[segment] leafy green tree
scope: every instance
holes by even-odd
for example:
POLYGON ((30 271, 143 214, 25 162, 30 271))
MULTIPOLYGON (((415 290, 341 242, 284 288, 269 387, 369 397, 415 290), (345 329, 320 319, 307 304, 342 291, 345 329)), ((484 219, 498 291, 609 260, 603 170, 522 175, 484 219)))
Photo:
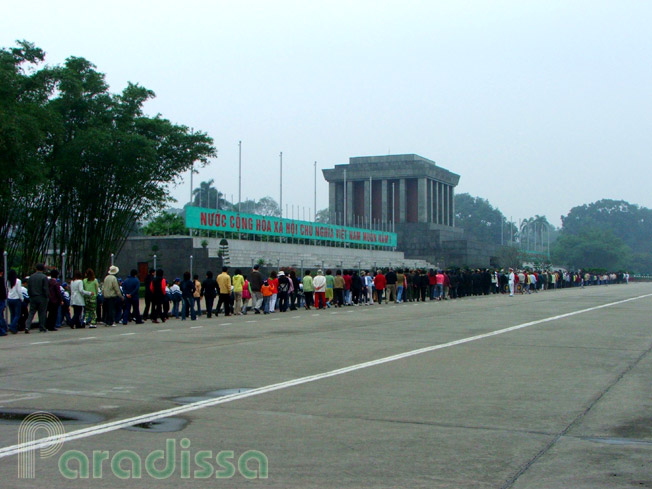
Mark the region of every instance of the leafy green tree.
POLYGON ((515 234, 516 228, 506 220, 504 216, 499 210, 495 208, 485 199, 478 197, 473 197, 467 193, 455 194, 455 212, 456 226, 464 229, 469 236, 481 242, 496 244, 506 243, 511 235, 511 232, 515 234))
POLYGON ((575 234, 563 233, 556 242, 552 252, 553 262, 564 264, 571 268, 578 269, 597 269, 616 270, 628 268, 631 261, 631 249, 609 229, 585 228, 575 234))
POLYGON ((330 213, 328 208, 325 208, 318 211, 316 217, 315 221, 321 223, 326 224, 330 223, 330 213))
MULTIPOLYGON (((18 43, 16 48, 0 49, 0 173, 3 178, 3 183, 0 187, 0 249, 5 250, 11 248, 10 258, 23 254, 17 246, 10 246, 9 237, 21 236, 25 231, 26 206, 32 204, 37 195, 36 189, 46 176, 44 157, 44 150, 56 140, 56 122, 48 103, 54 87, 53 79, 54 73, 51 68, 34 69, 44 60, 45 52, 30 43, 23 41, 18 43)), ((50 226, 46 220, 40 220, 41 226, 50 226)), ((45 216, 33 216, 43 219, 45 216)))
MULTIPOLYGON (((28 75, 20 69, 21 60, 15 61, 13 77, 29 86, 30 77, 40 81, 45 88, 39 91, 39 103, 48 115, 43 131, 46 137, 41 139, 34 159, 39 165, 39 178, 30 179, 34 186, 19 189, 15 224, 12 228, 8 248, 21 256, 23 269, 31 267, 49 247, 58 255, 61 250, 67 251, 70 268, 92 267, 101 270, 105 268, 112 253, 117 253, 137 220, 150 216, 161 209, 169 197, 167 184, 178 181, 182 174, 198 162, 203 165, 216 154, 212 139, 203 133, 191 131, 187 127, 173 124, 160 116, 150 117, 144 114, 143 105, 155 95, 152 91, 131 83, 118 95, 110 93, 104 75, 96 70, 93 64, 83 58, 71 57, 61 66, 46 68, 31 67, 28 75)), ((30 155, 30 145, 9 138, 14 146, 24 149, 24 154, 30 155)), ((18 166, 21 158, 9 156, 9 163, 18 166)), ((3 199, 0 214, 11 211, 3 199)), ((44 58, 34 50, 33 60, 38 63, 44 58)), ((0 56, 5 61, 12 51, 3 50, 0 56)), ((20 178, 29 180, 29 174, 19 169, 20 178)), ((11 71, 2 67, 3 73, 11 71)))
POLYGON ((586 229, 610 230, 613 234, 621 239, 635 252, 650 253, 650 242, 652 242, 652 210, 620 200, 603 199, 590 204, 583 205, 572 208, 567 216, 562 216, 562 229, 564 234, 578 235, 586 229))
MULTIPOLYGON (((257 201, 250 199, 241 202, 240 207, 240 212, 245 213, 279 217, 281 216, 280 206, 272 197, 266 196, 257 201)), ((236 203, 231 205, 234 211, 238 211, 238 204, 236 203)))
POLYGON ((195 188, 193 191, 193 206, 202 207, 212 209, 233 210, 233 204, 229 202, 224 198, 224 194, 213 187, 214 180, 210 179, 209 181, 201 182, 199 187, 195 188))
POLYGON ((151 236, 178 235, 185 235, 187 232, 184 219, 182 215, 166 211, 164 211, 142 228, 143 234, 151 236))

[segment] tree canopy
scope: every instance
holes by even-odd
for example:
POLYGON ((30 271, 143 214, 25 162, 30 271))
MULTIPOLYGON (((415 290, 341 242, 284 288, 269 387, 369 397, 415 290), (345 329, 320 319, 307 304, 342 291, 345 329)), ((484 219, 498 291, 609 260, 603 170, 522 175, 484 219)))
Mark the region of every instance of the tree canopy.
POLYGON ((159 115, 151 117, 144 114, 143 105, 156 95, 150 90, 132 82, 119 94, 111 94, 103 73, 98 72, 93 64, 83 58, 69 57, 62 66, 41 66, 46 56, 42 50, 27 42, 20 42, 16 48, 0 50, 0 170, 9 177, 9 185, 0 191, 0 247, 20 259, 19 267, 25 271, 41 260, 49 250, 56 256, 66 250, 71 268, 105 268, 112 253, 117 253, 135 222, 163 208, 169 196, 167 185, 176 181, 197 162, 204 164, 216 154, 212 138, 203 133, 173 123, 159 115))
POLYGON ((513 224, 508 222, 502 213, 491 205, 488 200, 478 197, 474 197, 467 193, 455 194, 455 212, 456 226, 464 229, 469 236, 479 241, 487 243, 496 244, 506 243, 511 235, 516 235, 517 229, 513 224))
POLYGON ((572 208, 567 216, 562 216, 563 225, 561 235, 555 244, 553 256, 557 261, 574 267, 589 268, 599 268, 612 270, 621 269, 630 269, 640 272, 652 272, 652 210, 620 200, 603 199, 590 204, 583 205, 572 208))

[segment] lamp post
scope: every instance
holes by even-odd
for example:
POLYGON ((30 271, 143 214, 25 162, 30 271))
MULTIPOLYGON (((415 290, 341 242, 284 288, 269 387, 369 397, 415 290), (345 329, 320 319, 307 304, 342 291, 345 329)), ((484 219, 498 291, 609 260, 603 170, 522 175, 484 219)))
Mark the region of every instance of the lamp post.
MULTIPOLYGON (((66 277, 66 251, 62 252, 62 282, 65 281, 66 277)), ((5 268, 6 270, 6 265, 5 268)))
POLYGON ((153 256, 153 267, 155 271, 157 267, 157 256, 155 253, 153 256))

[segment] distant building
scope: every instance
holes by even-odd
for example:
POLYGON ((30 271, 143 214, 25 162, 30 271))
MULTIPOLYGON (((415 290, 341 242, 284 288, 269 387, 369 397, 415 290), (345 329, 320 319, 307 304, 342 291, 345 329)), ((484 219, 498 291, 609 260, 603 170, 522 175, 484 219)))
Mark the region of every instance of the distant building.
POLYGON ((377 156, 351 157, 348 164, 341 164, 323 171, 324 178, 329 182, 329 211, 331 222, 349 226, 394 230, 398 235, 398 250, 403 251, 406 257, 421 259, 444 266, 489 266, 496 247, 465 238, 463 229, 455 228, 455 215, 454 192, 461 176, 439 166, 433 161, 414 154, 377 156))

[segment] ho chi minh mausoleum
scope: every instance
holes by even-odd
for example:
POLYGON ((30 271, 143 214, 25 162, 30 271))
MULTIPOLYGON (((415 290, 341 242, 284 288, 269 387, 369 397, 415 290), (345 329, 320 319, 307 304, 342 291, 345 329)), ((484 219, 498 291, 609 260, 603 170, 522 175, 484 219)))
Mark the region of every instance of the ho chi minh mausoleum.
POLYGON ((341 164, 322 172, 329 184, 329 212, 331 222, 351 226, 395 230, 398 236, 397 249, 405 253, 406 258, 422 259, 441 266, 489 266, 495 251, 494 247, 466 238, 464 230, 455 226, 454 190, 461 176, 439 166, 433 161, 414 154, 381 156, 351 157, 348 164, 341 164))

